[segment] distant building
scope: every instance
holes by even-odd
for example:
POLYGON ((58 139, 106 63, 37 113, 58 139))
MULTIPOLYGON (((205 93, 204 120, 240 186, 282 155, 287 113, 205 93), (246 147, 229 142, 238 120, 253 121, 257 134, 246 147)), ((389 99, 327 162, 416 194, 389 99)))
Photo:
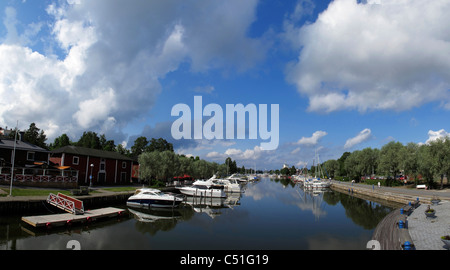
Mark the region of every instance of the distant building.
POLYGON ((51 151, 50 156, 51 162, 60 166, 68 166, 78 171, 78 185, 91 185, 91 175, 92 177, 92 185, 118 185, 131 183, 133 171, 133 160, 116 152, 111 151, 107 151, 75 146, 67 146, 51 151))

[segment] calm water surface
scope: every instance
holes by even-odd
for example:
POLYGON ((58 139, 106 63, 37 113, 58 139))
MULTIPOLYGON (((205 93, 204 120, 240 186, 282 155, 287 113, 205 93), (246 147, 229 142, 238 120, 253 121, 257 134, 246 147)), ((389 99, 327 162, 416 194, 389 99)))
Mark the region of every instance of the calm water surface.
POLYGON ((231 196, 225 200, 211 199, 194 201, 191 197, 190 202, 195 204, 186 206, 178 210, 156 211, 136 211, 123 205, 119 206, 130 211, 128 217, 95 222, 87 226, 75 226, 70 229, 62 228, 49 231, 35 229, 20 221, 20 217, 0 217, 0 249, 28 250, 33 249, 65 249, 69 240, 77 240, 83 249, 153 249, 164 250, 175 249, 180 250, 213 249, 244 250, 248 249, 267 250, 287 249, 296 250, 317 250, 366 249, 366 244, 371 239, 373 231, 380 220, 393 209, 370 201, 352 197, 346 194, 330 191, 314 194, 289 183, 263 178, 261 181, 247 184, 242 194, 231 196))

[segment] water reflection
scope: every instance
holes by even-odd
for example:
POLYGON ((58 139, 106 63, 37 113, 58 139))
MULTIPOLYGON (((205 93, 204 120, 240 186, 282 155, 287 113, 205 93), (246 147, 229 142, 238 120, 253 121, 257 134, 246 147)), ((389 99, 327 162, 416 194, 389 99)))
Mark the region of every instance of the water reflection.
POLYGON ((88 226, 63 227, 57 230, 35 230, 20 221, 20 217, 0 217, 0 249, 65 249, 68 241, 73 239, 79 241, 82 249, 258 249, 297 249, 301 250, 318 249, 364 249, 367 242, 371 238, 373 230, 381 219, 391 211, 390 207, 330 190, 320 191, 305 190, 289 181, 263 179, 258 182, 245 184, 245 193, 234 193, 225 199, 198 198, 190 197, 182 207, 171 209, 136 209, 123 206, 118 208, 128 209, 129 215, 120 219, 112 219, 93 223, 88 226))

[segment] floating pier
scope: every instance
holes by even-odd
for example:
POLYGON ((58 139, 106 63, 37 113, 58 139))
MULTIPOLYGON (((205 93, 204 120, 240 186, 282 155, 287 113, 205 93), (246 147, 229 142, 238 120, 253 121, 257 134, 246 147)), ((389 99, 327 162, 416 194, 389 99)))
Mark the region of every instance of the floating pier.
POLYGON ((60 226, 71 225, 75 223, 88 223, 96 220, 102 218, 109 218, 123 215, 126 210, 117 208, 111 207, 104 208, 84 211, 85 213, 76 215, 70 213, 66 213, 49 215, 34 216, 22 217, 22 221, 34 227, 39 228, 37 227, 50 228, 60 226))

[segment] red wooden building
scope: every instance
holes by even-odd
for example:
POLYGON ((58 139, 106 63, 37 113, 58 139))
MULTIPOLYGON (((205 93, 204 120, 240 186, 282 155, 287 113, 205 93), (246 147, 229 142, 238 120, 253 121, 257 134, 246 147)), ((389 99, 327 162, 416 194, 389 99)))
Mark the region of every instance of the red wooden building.
POLYGON ((116 152, 93 149, 75 146, 66 146, 61 148, 51 151, 50 157, 50 161, 59 165, 60 166, 68 166, 74 169, 78 170, 78 185, 117 185, 130 184, 132 179, 133 160, 116 152))

